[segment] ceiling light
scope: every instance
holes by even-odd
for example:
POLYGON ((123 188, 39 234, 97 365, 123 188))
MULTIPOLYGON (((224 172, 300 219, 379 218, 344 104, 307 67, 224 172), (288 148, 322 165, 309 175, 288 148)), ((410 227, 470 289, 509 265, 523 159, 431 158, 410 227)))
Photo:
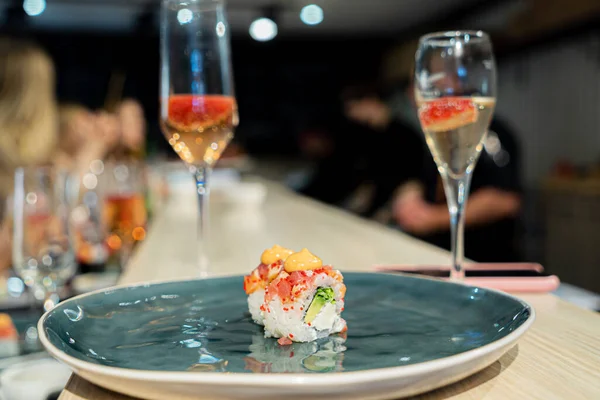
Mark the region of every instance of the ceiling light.
POLYGON ((278 31, 277 24, 272 20, 268 18, 259 18, 252 22, 249 29, 250 36, 255 40, 260 41, 267 41, 271 40, 277 36, 278 31))
POLYGON ((186 8, 182 8, 184 9, 180 9, 177 13, 177 19, 178 21, 181 25, 186 24, 191 22, 193 18, 193 14, 192 11, 186 8))
POLYGON ((46 1, 44 0, 24 0, 23 4, 23 8, 26 14, 30 16, 37 16, 43 13, 46 7, 46 1))
POLYGON ((223 37, 225 35, 226 31, 226 27, 224 23, 220 21, 220 22, 217 23, 216 28, 216 32, 219 37, 223 37))
POLYGON ((300 13, 300 18, 302 22, 308 25, 316 25, 320 24, 323 20, 323 11, 321 7, 314 4, 303 7, 300 13))

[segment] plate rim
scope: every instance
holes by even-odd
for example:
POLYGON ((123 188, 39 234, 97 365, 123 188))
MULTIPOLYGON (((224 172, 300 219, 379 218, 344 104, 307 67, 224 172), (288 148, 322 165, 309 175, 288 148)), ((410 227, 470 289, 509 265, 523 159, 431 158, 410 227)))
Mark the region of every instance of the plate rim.
MULTIPOLYGON (((113 378, 140 381, 152 381, 189 384, 230 385, 282 387, 307 384, 320 387, 327 387, 334 383, 343 384, 357 384, 388 380, 393 378, 417 376, 440 371, 453 366, 467 363, 511 345, 529 329, 536 319, 536 313, 534 307, 526 301, 511 294, 494 289, 468 285, 462 282, 455 282, 413 275, 351 271, 347 271, 343 274, 391 275, 421 280, 431 280, 449 285, 459 285, 482 289, 516 301, 529 311, 529 316, 519 327, 504 337, 480 347, 450 356, 408 365, 343 372, 333 372, 322 374, 277 373, 206 372, 194 373, 187 371, 163 371, 134 369, 101 365, 78 359, 62 351, 49 341, 44 328, 46 320, 54 309, 44 313, 37 323, 38 336, 42 344, 52 357, 66 364, 73 369, 75 373, 79 370, 113 378)), ((144 287, 168 283, 189 282, 190 279, 175 278, 175 279, 150 281, 131 284, 122 284, 75 296, 61 303, 56 307, 99 293, 131 288, 144 287)), ((244 277, 239 274, 233 274, 191 279, 197 281, 211 279, 244 277)))

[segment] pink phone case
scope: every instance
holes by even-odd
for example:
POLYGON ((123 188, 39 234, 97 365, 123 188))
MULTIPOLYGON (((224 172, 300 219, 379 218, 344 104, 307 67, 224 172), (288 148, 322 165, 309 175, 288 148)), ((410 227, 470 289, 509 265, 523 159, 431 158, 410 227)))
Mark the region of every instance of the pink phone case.
MULTIPOLYGON (((553 274, 549 276, 531 277, 475 277, 465 278, 464 283, 474 286, 496 289, 512 293, 546 293, 556 290, 560 284, 559 278, 553 274)), ((480 263, 465 265, 465 270, 481 269, 484 270, 531 270, 539 272, 543 272, 543 268, 540 264, 532 263, 480 263)), ((449 265, 374 265, 374 269, 381 272, 404 272, 427 269, 430 270, 449 270, 449 265)), ((437 278, 440 279, 449 279, 447 278, 437 278)))

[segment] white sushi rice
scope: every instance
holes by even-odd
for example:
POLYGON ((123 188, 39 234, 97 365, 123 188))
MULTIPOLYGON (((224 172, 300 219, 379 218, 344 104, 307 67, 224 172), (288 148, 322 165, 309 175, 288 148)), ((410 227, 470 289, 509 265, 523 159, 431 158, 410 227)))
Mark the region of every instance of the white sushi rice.
POLYGON ((248 297, 248 308, 254 322, 260 325, 264 325, 264 320, 263 313, 260 309, 264 302, 265 289, 259 289, 252 293, 248 297))
POLYGON ((265 337, 273 337, 277 338, 286 337, 296 342, 308 342, 340 332, 346 327, 346 323, 340 316, 344 303, 340 290, 343 284, 325 273, 317 275, 311 288, 305 291, 295 302, 282 304, 281 300, 278 295, 266 304, 267 312, 263 312, 265 331, 265 337), (331 287, 334 291, 335 304, 327 303, 312 322, 310 326, 304 322, 305 315, 319 286, 324 288, 331 287))

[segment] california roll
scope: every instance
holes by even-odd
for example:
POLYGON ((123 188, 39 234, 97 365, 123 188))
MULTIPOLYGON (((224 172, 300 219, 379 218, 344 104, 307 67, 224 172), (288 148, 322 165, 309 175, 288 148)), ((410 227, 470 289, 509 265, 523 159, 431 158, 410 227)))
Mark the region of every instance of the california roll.
POLYGON ((344 306, 344 298, 346 291, 342 274, 328 265, 323 265, 322 261, 306 249, 302 251, 289 255, 283 264, 283 270, 270 283, 265 289, 263 305, 259 307, 262 314, 265 331, 265 337, 279 338, 279 344, 284 345, 294 342, 310 342, 337 333, 347 331, 346 321, 341 317, 344 306))

